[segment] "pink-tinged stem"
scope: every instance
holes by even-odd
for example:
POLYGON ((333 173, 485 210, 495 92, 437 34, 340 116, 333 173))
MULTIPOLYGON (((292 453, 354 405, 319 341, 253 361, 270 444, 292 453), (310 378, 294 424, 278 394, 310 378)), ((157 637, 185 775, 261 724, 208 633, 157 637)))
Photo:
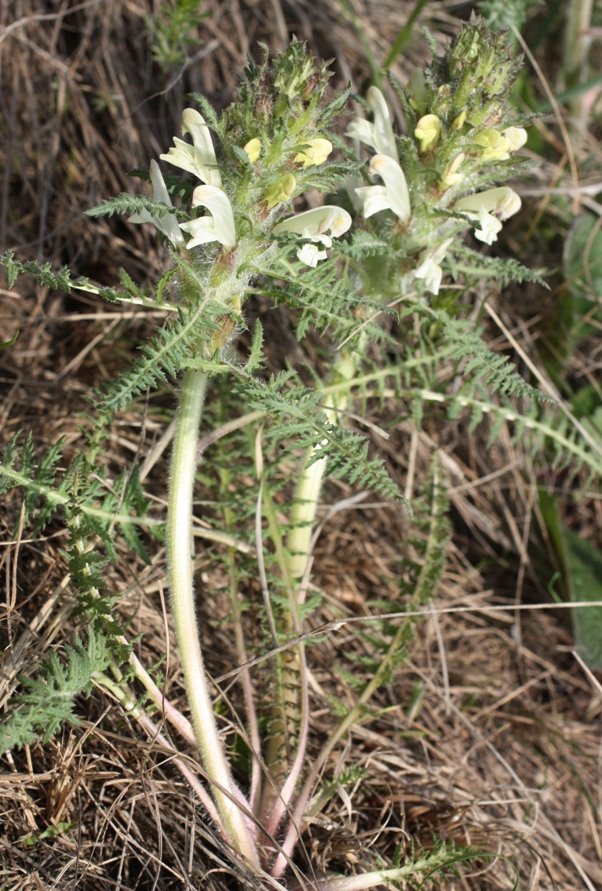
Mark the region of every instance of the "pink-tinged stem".
POLYGON ((197 464, 198 432, 202 414, 207 378, 205 373, 192 369, 184 374, 173 448, 168 508, 167 544, 172 609, 181 662, 197 741, 206 773, 213 783, 212 793, 226 834, 230 843, 253 868, 259 868, 257 852, 242 810, 236 802, 237 791, 232 779, 228 762, 218 731, 202 655, 197 624, 193 580, 193 555, 191 526, 193 493, 197 464))

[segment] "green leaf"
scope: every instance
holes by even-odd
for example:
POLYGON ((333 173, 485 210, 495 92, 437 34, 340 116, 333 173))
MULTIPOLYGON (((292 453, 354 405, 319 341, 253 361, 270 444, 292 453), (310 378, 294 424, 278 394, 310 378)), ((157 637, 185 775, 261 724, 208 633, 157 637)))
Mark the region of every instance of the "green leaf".
POLYGON ((601 603, 600 607, 579 608, 572 611, 575 636, 578 650, 584 660, 592 670, 602 669, 602 553, 587 540, 565 526, 561 524, 561 535, 565 553, 568 585, 572 602, 577 603, 595 601, 601 603))
POLYGON ((564 257, 564 273, 567 284, 569 317, 568 322, 572 336, 575 340, 593 333, 597 330, 589 321, 595 313, 598 318, 596 302, 602 295, 602 220, 592 214, 587 213, 577 217, 570 230, 565 244, 564 257))
POLYGON ((548 570, 557 569, 548 581, 548 588, 554 599, 576 603, 600 602, 600 607, 585 607, 571 610, 577 648, 585 662, 594 670, 602 668, 602 553, 593 545, 564 524, 561 519, 557 499, 542 487, 539 493, 539 505, 552 551, 548 556, 548 570), (559 577, 560 599, 553 589, 559 577))
POLYGON ((20 332, 18 330, 9 342, 0 343, 0 350, 8 349, 14 345, 18 337, 20 332))

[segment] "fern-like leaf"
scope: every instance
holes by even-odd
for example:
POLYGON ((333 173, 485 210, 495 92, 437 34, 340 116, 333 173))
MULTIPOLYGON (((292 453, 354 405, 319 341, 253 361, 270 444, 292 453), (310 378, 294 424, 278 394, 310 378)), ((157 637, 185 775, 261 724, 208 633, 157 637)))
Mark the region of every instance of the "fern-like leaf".
POLYGON ((275 423, 266 433, 269 438, 278 441, 285 449, 308 448, 316 449, 312 461, 328 458, 329 473, 334 476, 347 479, 351 483, 380 492, 383 496, 398 500, 404 500, 397 486, 389 476, 381 459, 368 457, 368 443, 364 437, 353 430, 331 423, 320 405, 322 393, 305 387, 294 387, 284 390, 293 373, 283 373, 265 385, 260 382, 252 381, 243 389, 252 407, 274 415, 275 423))

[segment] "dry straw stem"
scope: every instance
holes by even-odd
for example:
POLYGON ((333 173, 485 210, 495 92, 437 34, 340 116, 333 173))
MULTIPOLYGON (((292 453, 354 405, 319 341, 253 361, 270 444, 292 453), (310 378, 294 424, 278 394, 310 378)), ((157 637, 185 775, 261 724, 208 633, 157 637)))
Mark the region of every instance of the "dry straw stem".
MULTIPOLYGON (((351 808, 335 793, 321 814, 307 822, 298 864, 305 872, 357 874, 391 861, 399 844, 432 846, 434 837, 500 852, 516 863, 524 889, 575 891, 601 887, 599 730, 602 700, 571 655, 572 639, 565 611, 528 609, 542 587, 537 567, 526 561, 521 593, 516 582, 535 488, 541 482, 524 442, 513 443, 508 432, 488 449, 486 428, 471 432, 463 418, 451 422, 434 415, 418 437, 387 396, 383 412, 368 398, 367 419, 386 426, 391 438, 377 441, 403 491, 411 461, 418 484, 435 445, 440 449, 451 491, 455 539, 436 605, 466 612, 438 612, 440 642, 431 619, 420 625, 407 662, 377 696, 380 719, 354 728, 350 745, 332 754, 327 776, 353 765, 366 768, 367 776, 347 790, 351 808), (488 607, 516 602, 521 610, 489 612, 488 607)), ((103 283, 114 283, 116 267, 123 264, 137 281, 162 260, 160 246, 144 228, 86 221, 81 212, 100 198, 130 187, 126 172, 156 156, 177 130, 183 98, 189 90, 204 92, 220 107, 230 100, 236 71, 257 39, 283 44, 291 31, 309 40, 319 56, 335 58, 336 87, 352 76, 359 87, 369 74, 357 33, 339 14, 338 3, 206 3, 214 12, 200 37, 220 44, 186 72, 169 93, 147 102, 148 95, 166 88, 152 67, 142 33, 144 17, 155 9, 151 2, 114 0, 65 6, 26 0, 1 6, 2 27, 25 18, 0 43, 3 189, 0 213, 0 248, 67 263, 103 283)), ((265 882, 240 873, 167 751, 100 690, 78 706, 83 724, 1 762, 0 851, 4 884, 13 891, 78 887, 84 891, 265 888, 265 882)), ((77 441, 88 388, 114 376, 146 325, 126 312, 111 337, 79 356, 105 327, 107 307, 93 298, 5 288, 0 294, 0 341, 21 333, 13 350, 0 353, 2 442, 23 426, 33 429, 39 451, 65 434, 68 460, 77 441), (63 372, 78 356, 72 375, 63 372)), ((78 630, 70 611, 60 528, 12 542, 21 511, 15 492, 0 504, 2 701, 20 671, 29 671, 60 635, 78 630)), ((400 551, 412 528, 400 510, 366 500, 330 517, 315 548, 313 583, 324 596, 315 624, 374 613, 373 601, 396 596, 400 551)), ((144 633, 135 653, 147 667, 171 652, 162 687, 179 711, 187 708, 173 631, 162 610, 163 557, 159 548, 146 568, 124 551, 106 578, 112 589, 126 592, 119 607, 132 635, 144 633)), ((310 755, 317 752, 335 726, 327 693, 353 704, 354 691, 331 667, 346 653, 371 656, 371 642, 350 625, 310 647, 310 755)), ((197 549, 195 569, 203 594, 199 608, 210 673, 217 678, 231 670, 232 640, 225 626, 210 624, 229 613, 229 599, 217 591, 225 580, 204 546, 197 549)), ((132 455, 152 456, 171 420, 168 395, 146 414, 142 405, 119 414, 105 458, 113 473, 131 464, 132 455)), ((523 326, 549 306, 539 291, 523 286, 521 293, 488 294, 494 308, 531 360, 544 334, 523 326)), ((356 4, 376 58, 383 58, 413 3, 356 4)), ((442 886, 481 891, 512 889, 515 876, 499 861, 470 866, 461 880, 451 879, 442 886)), ((583 497, 567 519, 586 537, 600 546, 602 502, 595 492, 583 497)), ((592 335, 569 361, 569 373, 596 381, 599 341, 592 335)), ((162 516, 167 468, 165 452, 149 467, 147 482, 155 516, 162 516)), ((431 3, 424 14, 438 37, 453 30, 455 4, 431 3)), ((337 481, 327 487, 324 498, 333 503, 356 494, 337 481)), ((425 57, 422 37, 410 46, 409 68, 425 57)), ((490 333, 495 350, 513 351, 492 324, 490 333)), ((174 734, 169 741, 185 757, 196 757, 174 734)), ((232 687, 233 707, 245 710, 242 694, 232 687)), ((537 265, 555 266, 557 256, 538 256, 537 265)), ((167 738, 170 732, 157 712, 152 718, 167 738)), ((315 359, 311 346, 295 360, 315 359)), ((286 324, 273 337, 289 338, 286 324)))

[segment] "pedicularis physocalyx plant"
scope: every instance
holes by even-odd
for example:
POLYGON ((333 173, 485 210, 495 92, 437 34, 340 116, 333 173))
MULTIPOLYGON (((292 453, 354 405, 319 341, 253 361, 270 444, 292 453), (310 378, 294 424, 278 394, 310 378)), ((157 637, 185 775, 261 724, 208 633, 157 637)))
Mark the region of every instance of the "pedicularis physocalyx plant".
MULTIPOLYGON (((149 165, 154 197, 122 195, 95 208, 91 214, 122 212, 134 223, 152 223, 164 238, 171 260, 154 291, 141 290, 122 272, 123 292, 105 288, 4 255, 10 287, 23 269, 53 287, 78 288, 174 313, 132 366, 97 398, 100 419, 87 446, 61 480, 56 482, 59 444, 37 466, 29 443, 18 460, 15 440, 0 464, 0 486, 26 486, 28 514, 41 499, 40 525, 62 507, 71 533, 70 570, 90 623, 89 641, 66 650, 66 667, 54 656, 41 668, 45 682, 24 680, 29 692, 15 699, 0 735, 3 749, 33 741, 42 729, 47 739, 63 720, 75 721, 70 703, 93 682, 106 686, 148 728, 154 727, 120 673, 124 661, 187 741, 196 741, 211 788, 209 796, 182 761, 175 762, 194 785, 223 836, 251 870, 267 875, 274 887, 288 865, 308 813, 315 816, 334 791, 311 797, 330 753, 349 728, 365 714, 369 699, 402 656, 408 625, 393 631, 355 705, 347 710, 311 765, 305 763, 309 724, 308 685, 302 634, 316 510, 325 469, 397 498, 397 488, 378 461, 367 459, 364 439, 338 422, 355 386, 373 384, 380 393, 386 376, 401 384, 394 389, 416 401, 444 398, 424 385, 436 380, 438 360, 469 360, 463 371, 470 394, 454 394, 454 407, 480 408, 473 392, 479 377, 502 392, 532 395, 533 390, 460 319, 453 294, 438 306, 445 265, 455 274, 493 274, 501 280, 530 274, 516 263, 485 260, 457 237, 472 228, 477 239, 491 245, 505 220, 521 206, 517 194, 498 183, 520 170, 524 162, 513 155, 527 137, 506 102, 517 67, 503 40, 474 19, 463 28, 444 56, 413 76, 407 91, 396 88, 405 114, 406 135, 396 137, 383 93, 371 87, 365 104, 371 119, 354 120, 346 135, 374 150, 368 164, 348 146, 345 162, 333 162, 328 127, 345 106, 346 93, 325 105, 326 70, 316 68, 296 41, 277 60, 248 68, 236 102, 218 117, 201 95, 182 115, 183 135, 161 158, 187 176, 165 178, 156 160, 149 165), (240 730, 251 754, 250 784, 245 793, 236 783, 217 724, 200 646, 193 588, 192 501, 199 454, 199 431, 209 378, 228 375, 238 384, 236 400, 248 414, 223 426, 223 433, 261 420, 253 447, 258 486, 254 509, 258 568, 264 600, 267 649, 285 644, 275 658, 275 682, 264 698, 268 740, 260 738, 257 697, 247 669, 241 671, 248 729, 240 730), (166 538, 172 609, 193 726, 169 704, 135 656, 111 611, 113 599, 102 593, 102 557, 93 549, 99 537, 114 558, 113 525, 142 554, 135 525, 150 525, 135 471, 104 489, 98 460, 107 421, 134 398, 170 375, 181 382, 172 456, 166 538), (313 390, 295 383, 292 371, 266 383, 259 373, 262 353, 261 329, 257 325, 246 365, 236 358, 234 342, 245 325, 245 298, 259 290, 294 308, 300 338, 311 325, 341 346, 324 383, 313 390), (282 529, 264 462, 263 435, 305 447, 287 524, 282 529), (339 193, 349 209, 328 205, 293 214, 293 199, 312 189, 339 193), (384 338, 398 365, 362 371, 371 346, 384 338), (401 303, 397 339, 373 320, 391 303, 401 303), (273 552, 270 579, 264 565, 262 519, 266 519, 273 552)), ((409 592, 412 609, 434 594, 446 557, 445 501, 434 461, 425 522, 427 542, 409 592)), ((322 891, 352 891, 438 867, 435 855, 411 865, 317 883, 322 891)), ((238 664, 246 661, 233 549, 226 555, 238 664)), ((223 492, 231 491, 235 469, 224 466, 219 473, 223 492)), ((223 509, 227 534, 234 509, 229 502, 223 509)), ((489 403, 480 410, 511 412, 489 403)))

